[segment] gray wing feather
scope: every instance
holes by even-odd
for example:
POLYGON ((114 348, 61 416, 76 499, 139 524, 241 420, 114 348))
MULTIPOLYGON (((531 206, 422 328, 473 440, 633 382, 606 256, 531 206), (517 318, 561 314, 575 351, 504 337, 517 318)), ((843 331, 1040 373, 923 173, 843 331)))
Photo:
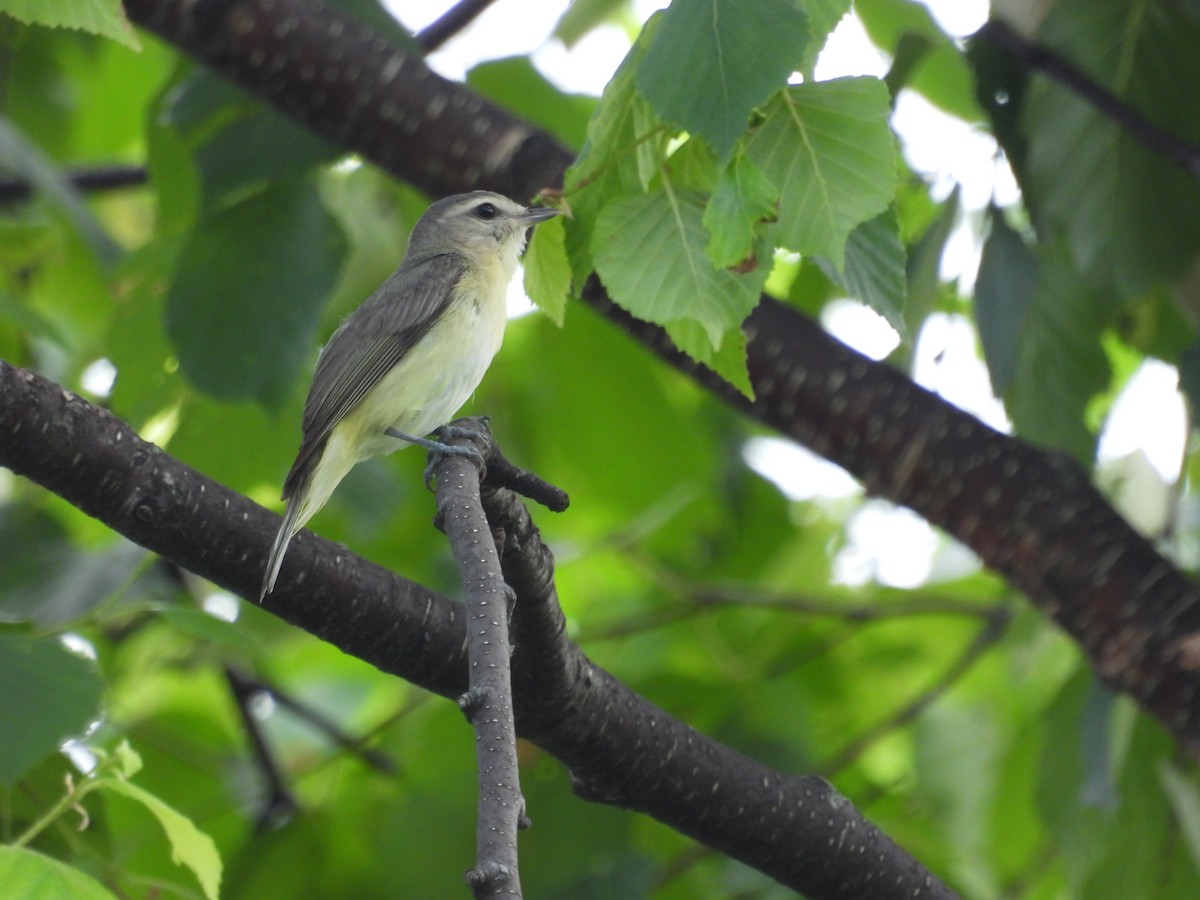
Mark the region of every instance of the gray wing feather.
POLYGON ((450 302, 452 289, 465 270, 466 260, 454 252, 407 261, 352 313, 334 333, 319 357, 303 415, 303 439, 295 461, 284 483, 283 498, 288 499, 306 482, 332 430, 438 320, 450 302))

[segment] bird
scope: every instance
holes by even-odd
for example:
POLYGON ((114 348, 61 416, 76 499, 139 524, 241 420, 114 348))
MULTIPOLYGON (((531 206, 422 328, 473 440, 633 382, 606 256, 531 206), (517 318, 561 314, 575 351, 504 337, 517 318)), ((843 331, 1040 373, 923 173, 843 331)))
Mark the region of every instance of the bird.
POLYGON ((502 342, 506 319, 506 294, 531 227, 558 214, 559 210, 524 205, 491 191, 475 191, 442 198, 431 204, 414 225, 402 263, 335 331, 319 355, 303 413, 301 446, 283 484, 284 515, 269 556, 258 601, 273 591, 291 539, 330 498, 337 485, 358 462, 415 444, 445 451, 447 445, 422 438, 447 422, 477 388, 502 342))

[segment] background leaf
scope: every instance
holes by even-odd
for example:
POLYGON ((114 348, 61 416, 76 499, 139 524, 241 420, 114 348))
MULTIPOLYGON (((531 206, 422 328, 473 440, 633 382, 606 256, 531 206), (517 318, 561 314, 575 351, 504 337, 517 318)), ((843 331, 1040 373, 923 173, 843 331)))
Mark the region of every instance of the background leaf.
POLYGON ((173 809, 159 798, 136 785, 120 779, 112 778, 105 780, 102 785, 104 790, 120 794, 142 805, 156 818, 170 841, 174 861, 191 869, 199 881, 207 898, 214 900, 218 897, 222 871, 222 864, 212 839, 199 830, 192 821, 173 809))
POLYGON ((896 215, 892 209, 858 226, 851 232, 846 244, 843 271, 838 271, 832 264, 820 258, 816 260, 831 278, 842 283, 851 296, 862 301, 886 319, 903 339, 909 338, 904 312, 904 303, 907 284, 905 250, 900 240, 896 215))
POLYGON ((102 685, 94 663, 65 648, 57 639, 32 637, 0 630, 0 729, 6 736, 0 747, 0 782, 11 786, 36 763, 56 751, 65 739, 82 736, 100 714, 102 685))
POLYGON ((1004 400, 1019 434, 1039 443, 1066 451, 1085 464, 1093 458, 1096 437, 1087 427, 1084 416, 1088 401, 1108 384, 1112 371, 1100 340, 1113 300, 1090 292, 1068 257, 1068 251, 1061 245, 1049 248, 1038 261, 1041 278, 1038 291, 1024 318, 1018 358, 1018 372, 1004 400))
POLYGON ((79 870, 52 858, 28 849, 0 845, 0 883, 4 884, 6 896, 14 900, 43 900, 50 897, 68 897, 79 900, 113 900, 115 895, 93 878, 79 870))
POLYGON ((993 389, 997 396, 1003 396, 1018 376, 1020 339, 1028 310, 1034 304, 1039 280, 1037 261, 1021 236, 1008 225, 1001 210, 990 209, 991 230, 984 246, 976 282, 975 309, 980 338, 993 389))
POLYGON ((167 330, 178 351, 181 369, 195 385, 211 395, 228 400, 251 399, 278 408, 313 353, 321 309, 337 280, 346 249, 342 233, 310 185, 302 183, 277 184, 204 221, 183 246, 167 299, 167 330), (233 270, 222 261, 236 255, 244 264, 233 270))
MULTIPOLYGON (((1123 295, 1135 295, 1162 282, 1178 278, 1200 250, 1200 183, 1177 166, 1167 162, 1077 94, 1037 77, 1031 85, 1023 119, 1028 140, 1027 175, 1039 201, 1035 213, 1064 232, 1079 271, 1091 284, 1108 286, 1123 295)), ((1190 50, 1200 42, 1200 24, 1171 14, 1167 6, 1154 3, 1127 4, 1118 0, 1067 0, 1055 5, 1042 27, 1041 38, 1153 122, 1171 122, 1171 129, 1182 142, 1200 143, 1200 124, 1183 110, 1178 84, 1200 80, 1200 58, 1190 50)))

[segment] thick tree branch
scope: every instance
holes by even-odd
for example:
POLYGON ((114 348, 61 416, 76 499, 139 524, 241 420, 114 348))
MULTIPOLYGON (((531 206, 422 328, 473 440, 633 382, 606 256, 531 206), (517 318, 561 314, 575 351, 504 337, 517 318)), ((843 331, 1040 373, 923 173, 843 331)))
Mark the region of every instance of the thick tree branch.
MULTIPOLYGON (((483 500, 491 527, 504 531, 503 575, 518 597, 514 623, 514 702, 518 731, 566 764, 586 797, 641 811, 813 898, 942 898, 954 896, 922 866, 875 828, 823 778, 782 775, 700 734, 636 694, 594 664, 565 637, 565 623, 554 592, 552 559, 522 504, 510 490, 485 490, 483 500)), ((49 489, 133 541, 243 597, 257 597, 263 564, 279 518, 143 441, 117 417, 33 373, 0 361, 0 464, 49 489)), ((279 584, 264 604, 269 611, 377 667, 447 697, 459 697, 468 687, 463 608, 438 594, 348 553, 344 548, 304 531, 296 536, 279 584)))
MULTIPOLYGON (((584 299, 670 363, 748 415, 805 444, 860 478, 872 493, 906 505, 967 544, 991 567, 1006 576, 1078 640, 1107 684, 1132 695, 1195 754, 1200 747, 1200 591, 1126 524, 1099 495, 1078 466, 996 432, 892 370, 850 350, 800 313, 766 297, 746 323, 750 375, 757 400, 752 403, 711 372, 676 351, 660 328, 634 320, 611 302, 596 278, 584 290, 584 299)), ((313 130, 362 154, 434 195, 486 187, 521 198, 559 182, 572 157, 548 135, 482 99, 465 87, 446 81, 360 25, 315 0, 126 0, 130 18, 304 122, 313 130)))
POLYGON ((503 184, 501 192, 516 198, 530 199, 542 187, 559 182, 571 155, 555 139, 483 98, 433 73, 419 57, 391 44, 358 21, 314 0, 125 0, 126 11, 132 21, 156 33, 252 93, 271 102, 319 134, 408 179, 435 197, 461 191, 463 185, 503 184))

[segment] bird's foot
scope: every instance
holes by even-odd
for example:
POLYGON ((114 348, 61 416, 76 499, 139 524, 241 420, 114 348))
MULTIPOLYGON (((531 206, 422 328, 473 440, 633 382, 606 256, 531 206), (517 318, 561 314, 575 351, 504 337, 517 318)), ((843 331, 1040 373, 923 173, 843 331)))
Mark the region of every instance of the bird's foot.
MULTIPOLYGON (((474 445, 455 445, 432 439, 410 435, 389 427, 384 431, 387 435, 421 447, 428 451, 430 455, 424 473, 424 480, 427 488, 432 489, 433 473, 442 456, 457 456, 470 458, 478 464, 481 473, 486 472, 486 463, 480 451, 474 445)), ((474 434, 471 430, 448 425, 439 429, 436 433, 439 437, 468 437, 474 434)))

